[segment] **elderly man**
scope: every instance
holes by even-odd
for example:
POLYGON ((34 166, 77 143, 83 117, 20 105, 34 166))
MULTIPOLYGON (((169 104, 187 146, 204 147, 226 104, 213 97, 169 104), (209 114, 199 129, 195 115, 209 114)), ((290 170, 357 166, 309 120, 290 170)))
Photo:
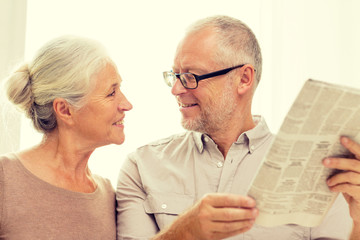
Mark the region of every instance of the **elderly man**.
MULTIPOLYGON (((164 77, 178 103, 182 116, 182 126, 189 131, 141 147, 128 156, 120 172, 117 189, 118 215, 118 239, 253 239, 344 239, 349 236, 351 228, 351 220, 346 202, 341 194, 320 226, 311 228, 288 224, 272 228, 259 227, 254 222, 258 214, 255 201, 246 195, 247 189, 260 163, 272 141, 272 135, 262 117, 252 115, 251 111, 252 97, 261 77, 262 61, 260 47, 252 31, 239 20, 224 16, 216 16, 201 20, 192 25, 177 49, 172 71, 164 72, 164 77)), ((356 184, 360 182, 349 183, 348 176, 336 176, 327 183, 336 191, 347 191, 346 198, 349 203, 355 227, 360 216, 356 184)), ((328 167, 344 169, 348 170, 350 165, 343 159, 328 159, 323 162, 328 167)), ((360 156, 360 146, 346 138, 346 147, 360 156)), ((357 159, 352 159, 353 163, 358 164, 357 159)), ((356 238, 356 227, 352 235, 356 238)))

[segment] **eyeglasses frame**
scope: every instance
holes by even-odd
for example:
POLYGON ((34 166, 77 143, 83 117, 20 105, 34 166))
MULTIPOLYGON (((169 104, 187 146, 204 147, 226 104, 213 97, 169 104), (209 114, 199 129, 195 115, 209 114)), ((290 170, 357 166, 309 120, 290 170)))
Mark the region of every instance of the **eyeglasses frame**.
MULTIPOLYGON (((185 89, 196 89, 198 86, 198 82, 202 80, 218 76, 227 74, 229 72, 237 68, 240 68, 246 65, 247 64, 243 64, 224 69, 209 73, 201 75, 197 75, 192 73, 173 73, 171 70, 170 72, 174 74, 176 78, 178 78, 185 89), (182 79, 181 80, 181 75, 183 75, 184 74, 192 74, 194 77, 196 81, 196 86, 192 88, 188 87, 185 86, 182 79)), ((165 72, 163 72, 164 75, 169 73, 169 71, 165 72)), ((166 84, 167 82, 165 78, 166 84)))

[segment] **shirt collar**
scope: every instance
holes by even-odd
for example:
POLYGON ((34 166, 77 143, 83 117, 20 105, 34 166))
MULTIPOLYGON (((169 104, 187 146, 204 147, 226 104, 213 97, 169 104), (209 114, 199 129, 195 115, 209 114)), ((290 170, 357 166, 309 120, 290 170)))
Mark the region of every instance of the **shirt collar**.
POLYGON ((203 141, 204 141, 205 134, 198 132, 192 132, 193 137, 195 144, 198 149, 199 152, 202 153, 204 149, 204 145, 203 141))
MULTIPOLYGON (((255 127, 245 132, 240 135, 235 143, 236 144, 244 144, 249 148, 249 152, 251 153, 259 147, 265 140, 267 135, 271 136, 272 135, 265 121, 264 117, 258 115, 254 115, 253 118, 256 125, 255 127)), ((195 144, 197 147, 199 152, 202 153, 204 149, 204 139, 207 138, 206 134, 198 132, 192 132, 193 137, 195 144)))

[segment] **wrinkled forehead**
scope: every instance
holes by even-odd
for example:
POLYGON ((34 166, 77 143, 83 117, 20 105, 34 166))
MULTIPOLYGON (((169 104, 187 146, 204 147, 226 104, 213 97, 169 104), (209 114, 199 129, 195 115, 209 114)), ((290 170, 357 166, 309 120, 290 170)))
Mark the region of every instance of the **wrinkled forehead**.
POLYGON ((177 48, 174 60, 174 69, 191 69, 195 65, 207 65, 215 63, 215 51, 217 51, 216 36, 214 32, 210 29, 205 29, 200 31, 187 34, 180 42, 177 48))

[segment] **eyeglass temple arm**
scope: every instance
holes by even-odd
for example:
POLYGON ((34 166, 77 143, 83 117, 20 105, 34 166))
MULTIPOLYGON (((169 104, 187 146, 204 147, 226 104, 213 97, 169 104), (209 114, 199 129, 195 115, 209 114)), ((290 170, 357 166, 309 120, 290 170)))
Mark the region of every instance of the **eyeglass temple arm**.
POLYGON ((197 80, 198 81, 204 79, 213 77, 225 74, 236 68, 242 67, 246 64, 241 64, 243 65, 240 65, 233 67, 221 70, 207 74, 206 74, 199 76, 195 75, 195 76, 197 80))

